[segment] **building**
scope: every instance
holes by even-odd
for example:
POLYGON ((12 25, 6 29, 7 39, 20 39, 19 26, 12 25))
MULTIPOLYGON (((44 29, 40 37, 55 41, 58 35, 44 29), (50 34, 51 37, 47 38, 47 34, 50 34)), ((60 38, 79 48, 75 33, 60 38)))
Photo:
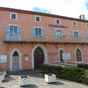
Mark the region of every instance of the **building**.
POLYGON ((40 13, 36 12, 21 10, 9 8, 0 7, 0 69, 4 69, 12 71, 22 70, 29 69, 33 69, 38 68, 44 63, 64 63, 65 61, 71 63, 77 64, 82 63, 88 63, 88 22, 86 19, 85 21, 84 15, 81 15, 79 19, 67 17, 49 14, 40 13))

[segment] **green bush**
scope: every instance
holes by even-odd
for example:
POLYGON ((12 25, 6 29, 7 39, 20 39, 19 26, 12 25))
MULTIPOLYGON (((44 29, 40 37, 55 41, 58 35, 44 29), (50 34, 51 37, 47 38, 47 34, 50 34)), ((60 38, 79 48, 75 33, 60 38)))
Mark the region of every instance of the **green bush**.
POLYGON ((49 65, 43 65, 42 69, 43 71, 43 73, 48 73, 46 74, 51 73, 57 74, 56 75, 57 77, 69 80, 77 82, 85 83, 88 84, 88 70, 82 69, 83 68, 71 67, 64 67, 49 65))
POLYGON ((79 68, 83 68, 88 70, 88 64, 78 64, 77 67, 79 68))

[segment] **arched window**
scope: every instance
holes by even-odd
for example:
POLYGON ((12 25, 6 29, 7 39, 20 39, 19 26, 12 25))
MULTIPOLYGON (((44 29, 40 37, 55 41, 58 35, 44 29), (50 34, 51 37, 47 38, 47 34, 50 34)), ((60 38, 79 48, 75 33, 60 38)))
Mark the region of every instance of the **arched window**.
POLYGON ((59 52, 60 59, 60 63, 64 63, 63 55, 64 51, 62 48, 59 52))
POLYGON ((15 51, 13 54, 13 56, 20 56, 17 54, 19 53, 15 51))
POLYGON ((82 55, 80 49, 77 49, 76 52, 76 60, 78 61, 82 61, 82 55))

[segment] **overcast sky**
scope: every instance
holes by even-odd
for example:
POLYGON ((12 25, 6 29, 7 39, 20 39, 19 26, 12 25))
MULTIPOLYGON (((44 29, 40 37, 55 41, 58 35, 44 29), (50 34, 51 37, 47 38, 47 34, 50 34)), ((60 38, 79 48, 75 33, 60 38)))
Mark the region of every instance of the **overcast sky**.
POLYGON ((78 18, 80 14, 84 14, 87 19, 88 17, 88 0, 0 0, 0 6, 3 7, 7 7, 20 9, 29 10, 33 11, 36 10, 38 11, 39 9, 39 11, 53 14, 65 16, 76 18, 78 18))

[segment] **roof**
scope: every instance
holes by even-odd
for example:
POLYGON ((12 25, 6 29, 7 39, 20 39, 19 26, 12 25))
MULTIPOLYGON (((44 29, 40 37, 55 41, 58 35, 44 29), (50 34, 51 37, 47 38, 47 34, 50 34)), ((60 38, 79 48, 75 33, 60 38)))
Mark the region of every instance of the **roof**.
POLYGON ((38 12, 31 11, 18 9, 13 8, 1 7, 0 6, 0 11, 7 11, 19 13, 23 13, 28 14, 37 15, 50 17, 57 18, 65 19, 74 21, 87 22, 88 22, 88 20, 86 20, 74 18, 63 16, 52 14, 50 14, 38 12))

